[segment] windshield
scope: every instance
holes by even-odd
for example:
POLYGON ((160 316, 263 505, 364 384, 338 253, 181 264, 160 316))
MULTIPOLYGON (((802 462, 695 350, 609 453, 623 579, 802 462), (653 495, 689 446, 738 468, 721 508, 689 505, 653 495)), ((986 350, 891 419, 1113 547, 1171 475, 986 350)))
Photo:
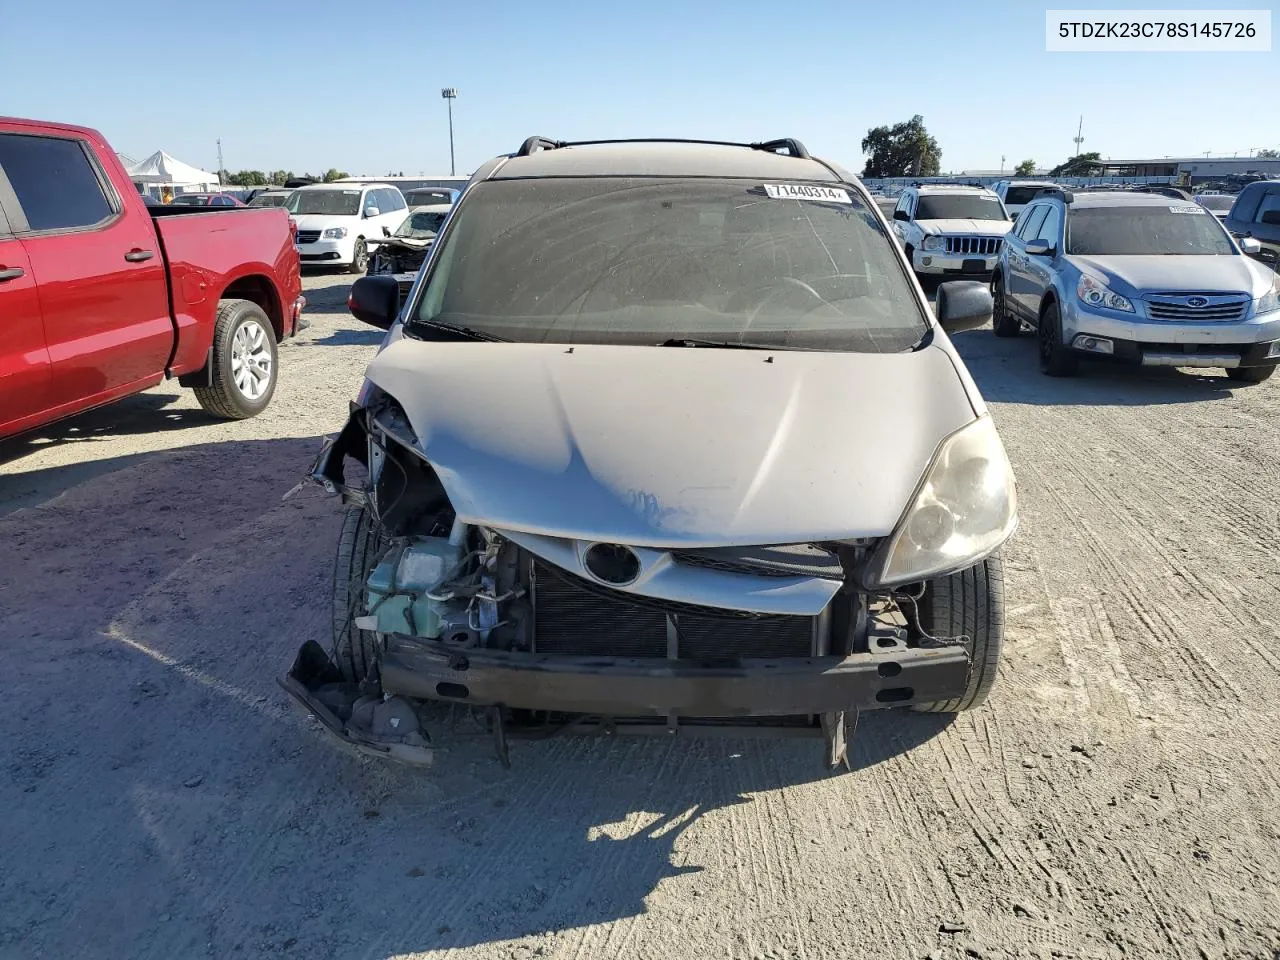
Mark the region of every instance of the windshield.
POLYGON ((483 334, 524 342, 657 344, 673 337, 751 343, 783 348, 892 352, 909 349, 923 337, 928 324, 895 253, 892 240, 861 201, 841 188, 821 187, 837 200, 774 198, 817 188, 744 180, 619 178, 601 177, 490 181, 473 188, 452 226, 413 315, 418 320, 468 327, 483 334))
POLYGON ((423 239, 429 239, 434 238, 445 218, 446 214, 442 212, 417 212, 411 214, 395 231, 395 236, 423 239))
POLYGON ((1015 205, 1026 205, 1042 190, 1048 185, 1021 186, 1010 186, 1007 190, 1004 203, 1015 205))
POLYGON ((289 196, 284 206, 291 213, 303 215, 310 214, 342 216, 355 216, 359 211, 360 189, 325 189, 317 190, 299 189, 289 196))
POLYGON ((1235 197, 1228 195, 1202 195, 1196 199, 1202 206, 1211 211, 1217 213, 1228 213, 1234 204, 1235 197))
POLYGON ((443 189, 419 189, 410 191, 405 194, 406 202, 411 206, 438 204, 452 204, 454 199, 451 191, 443 189))
POLYGON ((1170 205, 1102 207, 1073 210, 1070 215, 1067 242, 1068 253, 1087 255, 1228 255, 1236 252, 1216 218, 1196 204, 1172 203, 1170 205))
POLYGON ((291 194, 283 193, 278 194, 266 194, 257 196, 253 198, 249 205, 257 207, 274 207, 283 206, 291 194))
POLYGON ((939 194, 920 195, 915 220, 967 219, 1003 221, 1008 219, 998 198, 993 195, 969 194, 943 195, 939 194))

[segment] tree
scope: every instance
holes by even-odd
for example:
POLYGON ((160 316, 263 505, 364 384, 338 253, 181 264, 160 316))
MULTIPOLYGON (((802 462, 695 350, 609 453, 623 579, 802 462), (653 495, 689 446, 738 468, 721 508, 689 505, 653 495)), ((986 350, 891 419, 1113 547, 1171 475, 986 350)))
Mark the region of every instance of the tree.
POLYGON ((1028 159, 1021 162, 1014 168, 1014 176, 1030 176, 1034 174, 1036 169, 1035 160, 1028 159))
POLYGON ((941 153, 938 143, 925 129, 922 115, 914 115, 910 121, 899 123, 891 127, 883 126, 870 129, 861 144, 862 150, 868 157, 862 177, 936 176, 939 172, 941 153))
POLYGON ((268 178, 269 183, 276 186, 283 186, 289 180, 294 179, 294 175, 292 171, 280 170, 276 170, 271 172, 268 178))
POLYGON ((1280 151, 1273 149, 1259 149, 1255 155, 1256 158, 1263 159, 1280 159, 1280 151))
POLYGON ((1086 176, 1095 175, 1101 171, 1103 166, 1099 152, 1090 152, 1080 154, 1065 161, 1049 171, 1049 176, 1053 177, 1064 176, 1086 176))
POLYGON ((323 176, 324 182, 332 182, 349 176, 348 173, 340 171, 335 168, 330 168, 323 176))

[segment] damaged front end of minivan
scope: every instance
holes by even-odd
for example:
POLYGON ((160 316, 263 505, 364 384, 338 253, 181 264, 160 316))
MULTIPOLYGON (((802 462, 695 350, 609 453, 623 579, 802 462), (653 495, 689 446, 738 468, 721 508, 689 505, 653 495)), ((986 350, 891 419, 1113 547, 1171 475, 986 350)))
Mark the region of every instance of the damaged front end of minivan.
POLYGON ((306 642, 282 685, 332 733, 364 753, 425 765, 433 756, 422 707, 429 700, 464 705, 481 714, 505 764, 508 737, 556 733, 741 732, 824 736, 827 764, 847 763, 846 745, 860 711, 881 708, 964 709, 986 698, 1002 629, 997 550, 1017 524, 1012 474, 989 417, 975 413, 945 349, 897 357, 884 377, 855 357, 781 352, 765 361, 744 351, 675 351, 523 344, 430 343, 401 338, 383 348, 344 429, 324 445, 310 478, 347 505, 334 576, 334 649, 306 642), (820 409, 875 409, 866 400, 888 386, 909 393, 912 378, 931 384, 930 401, 899 422, 837 423, 820 443, 820 409), (638 386, 664 383, 637 414, 638 386), (469 404, 470 384, 484 382, 485 402, 469 404))

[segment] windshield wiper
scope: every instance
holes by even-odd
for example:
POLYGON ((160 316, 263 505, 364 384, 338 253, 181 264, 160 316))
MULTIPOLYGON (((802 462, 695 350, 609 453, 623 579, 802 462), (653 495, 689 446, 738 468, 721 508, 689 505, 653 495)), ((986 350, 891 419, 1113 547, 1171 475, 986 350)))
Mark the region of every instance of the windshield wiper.
POLYGON ((411 329, 417 327, 424 327, 449 333, 469 339, 488 342, 511 342, 509 339, 480 331, 465 326, 452 324, 435 320, 426 320, 414 318, 406 324, 406 329, 411 329))
POLYGON ((763 350, 784 350, 805 349, 784 346, 735 341, 723 341, 707 339, 687 338, 670 338, 656 345, 662 347, 686 347, 693 348, 700 347, 763 350))

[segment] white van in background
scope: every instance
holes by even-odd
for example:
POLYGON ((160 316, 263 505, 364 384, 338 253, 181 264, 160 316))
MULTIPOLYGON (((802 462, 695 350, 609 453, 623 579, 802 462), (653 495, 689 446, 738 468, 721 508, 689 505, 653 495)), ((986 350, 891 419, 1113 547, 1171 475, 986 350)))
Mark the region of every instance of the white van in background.
POLYGON ((393 234, 409 213, 407 205, 398 188, 384 183, 324 183, 299 187, 283 205, 297 225, 297 247, 302 265, 345 266, 352 273, 362 274, 367 270, 369 253, 384 236, 384 229, 393 234))

